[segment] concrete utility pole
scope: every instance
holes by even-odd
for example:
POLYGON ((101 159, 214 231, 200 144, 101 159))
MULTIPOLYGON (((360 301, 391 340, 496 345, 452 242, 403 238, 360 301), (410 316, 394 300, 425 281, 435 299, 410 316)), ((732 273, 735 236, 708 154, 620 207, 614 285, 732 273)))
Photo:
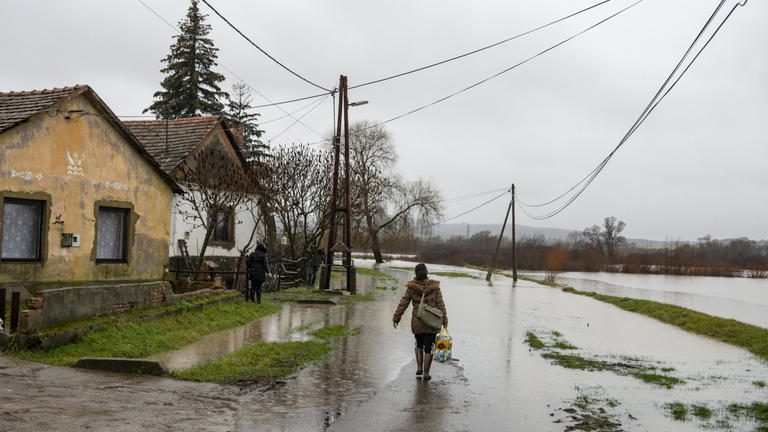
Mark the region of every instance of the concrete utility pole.
POLYGON ((512 253, 513 275, 513 282, 517 282, 518 279, 516 261, 516 233, 515 210, 515 186, 513 183, 511 186, 511 203, 510 203, 512 211, 512 253))
POLYGON ((347 77, 341 74, 339 88, 339 99, 337 123, 335 130, 333 146, 334 160, 331 203, 329 207, 330 213, 329 234, 324 271, 321 275, 320 290, 330 290, 331 275, 334 264, 334 252, 343 252, 342 266, 346 269, 346 276, 347 290, 354 294, 356 290, 356 279, 355 270, 352 260, 351 229, 351 173, 348 111, 349 103, 347 89, 347 77), (344 199, 342 204, 339 195, 339 180, 342 126, 343 126, 344 146, 344 199), (343 213, 343 224, 342 241, 337 243, 338 220, 336 216, 339 212, 343 213))

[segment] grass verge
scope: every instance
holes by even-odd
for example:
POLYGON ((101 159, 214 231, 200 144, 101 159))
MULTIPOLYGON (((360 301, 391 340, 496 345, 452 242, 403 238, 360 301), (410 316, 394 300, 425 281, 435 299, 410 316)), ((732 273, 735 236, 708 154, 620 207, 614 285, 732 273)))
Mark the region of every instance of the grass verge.
POLYGON ((710 337, 726 343, 744 348, 768 362, 768 330, 732 319, 720 318, 678 306, 661 303, 652 301, 605 295, 596 293, 579 291, 572 288, 566 287, 563 291, 575 294, 591 297, 597 300, 612 304, 625 310, 645 315, 694 333, 710 337))
POLYGON ((313 336, 317 337, 320 341, 292 342, 259 342, 219 358, 185 370, 172 371, 172 375, 177 378, 194 381, 219 383, 223 384, 252 383, 263 379, 283 377, 289 375, 309 363, 323 359, 331 351, 331 345, 327 342, 333 338, 357 335, 362 331, 359 327, 350 329, 342 325, 324 326, 312 332, 313 336))
POLYGON ((481 279, 480 277, 466 273, 467 272, 433 272, 429 274, 435 276, 441 276, 451 278, 462 278, 477 279, 481 279))
POLYGON ((229 384, 245 382, 254 382, 264 378, 273 378, 287 376, 307 363, 321 359, 329 353, 331 348, 328 343, 313 341, 305 342, 261 342, 253 344, 223 357, 186 370, 172 372, 173 377, 193 381, 229 384))
POLYGON ((47 351, 39 349, 26 350, 20 349, 9 351, 12 355, 24 359, 48 364, 70 366, 83 357, 109 357, 142 358, 155 354, 179 348, 199 340, 205 335, 245 324, 256 319, 275 313, 280 310, 279 306, 265 298, 261 305, 243 302, 222 304, 206 308, 198 312, 188 312, 173 316, 169 316, 149 321, 138 321, 118 322, 105 329, 92 332, 73 343, 47 351))

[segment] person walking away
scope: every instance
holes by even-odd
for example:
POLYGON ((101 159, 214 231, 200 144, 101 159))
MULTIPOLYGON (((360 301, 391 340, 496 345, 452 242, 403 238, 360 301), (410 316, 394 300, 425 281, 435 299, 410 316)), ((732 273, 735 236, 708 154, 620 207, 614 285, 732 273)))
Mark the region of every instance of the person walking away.
POLYGON ((261 298, 262 286, 269 272, 269 265, 267 255, 267 247, 262 243, 258 243, 255 249, 248 257, 246 262, 246 266, 250 282, 250 286, 246 293, 246 301, 251 301, 260 304, 261 298))
POLYGON ((431 379, 430 371, 432 360, 432 354, 438 330, 428 327, 417 318, 417 312, 422 299, 429 305, 439 308, 443 314, 442 323, 443 327, 447 327, 448 323, 447 313, 440 287, 440 281, 428 279, 428 271, 425 263, 420 263, 415 268, 415 278, 406 284, 406 290, 397 307, 393 317, 393 327, 397 328, 402 316, 411 303, 413 307, 411 321, 411 329, 415 337, 416 343, 415 353, 417 366, 416 376, 427 380, 431 379))
POLYGON ((324 254, 322 249, 317 249, 310 259, 309 264, 308 284, 310 287, 314 285, 319 268, 324 260, 324 254))

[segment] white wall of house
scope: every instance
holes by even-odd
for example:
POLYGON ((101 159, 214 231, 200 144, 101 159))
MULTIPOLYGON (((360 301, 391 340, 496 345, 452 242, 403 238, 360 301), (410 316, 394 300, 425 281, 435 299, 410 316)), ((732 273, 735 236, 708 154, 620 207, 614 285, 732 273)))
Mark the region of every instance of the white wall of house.
MULTIPOLYGON (((189 201, 178 194, 174 194, 171 219, 171 236, 170 257, 182 254, 177 244, 179 239, 186 239, 190 256, 198 256, 204 242, 205 230, 200 224, 199 220, 192 220, 183 214, 192 214, 192 207, 189 201)), ((239 256, 240 251, 248 242, 259 215, 256 199, 237 206, 234 212, 234 246, 230 248, 209 244, 205 252, 205 256, 239 256)), ((255 246, 256 242, 264 238, 263 224, 259 223, 251 247, 255 246)))

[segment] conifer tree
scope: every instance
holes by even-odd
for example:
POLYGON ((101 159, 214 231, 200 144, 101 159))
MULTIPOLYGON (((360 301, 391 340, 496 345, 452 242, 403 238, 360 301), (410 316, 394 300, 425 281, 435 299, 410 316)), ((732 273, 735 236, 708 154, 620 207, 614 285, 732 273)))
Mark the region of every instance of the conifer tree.
POLYGON ((170 53, 161 61, 167 65, 160 71, 166 75, 161 84, 163 89, 154 93, 155 100, 144 112, 151 111, 158 118, 169 119, 219 113, 225 108, 220 99, 228 99, 227 92, 222 92, 218 84, 225 79, 223 75, 212 70, 216 63, 218 49, 214 47, 213 41, 207 37, 212 27, 204 22, 207 15, 202 14, 198 7, 198 0, 192 0, 185 19, 179 22, 180 34, 173 37, 175 41, 170 48, 170 53))
POLYGON ((231 119, 241 124, 243 129, 244 151, 247 161, 252 162, 261 160, 269 155, 269 147, 259 139, 264 131, 259 129, 257 121, 260 114, 251 112, 252 108, 251 103, 251 93, 246 83, 239 82, 232 85, 232 93, 228 103, 228 114, 231 119))

